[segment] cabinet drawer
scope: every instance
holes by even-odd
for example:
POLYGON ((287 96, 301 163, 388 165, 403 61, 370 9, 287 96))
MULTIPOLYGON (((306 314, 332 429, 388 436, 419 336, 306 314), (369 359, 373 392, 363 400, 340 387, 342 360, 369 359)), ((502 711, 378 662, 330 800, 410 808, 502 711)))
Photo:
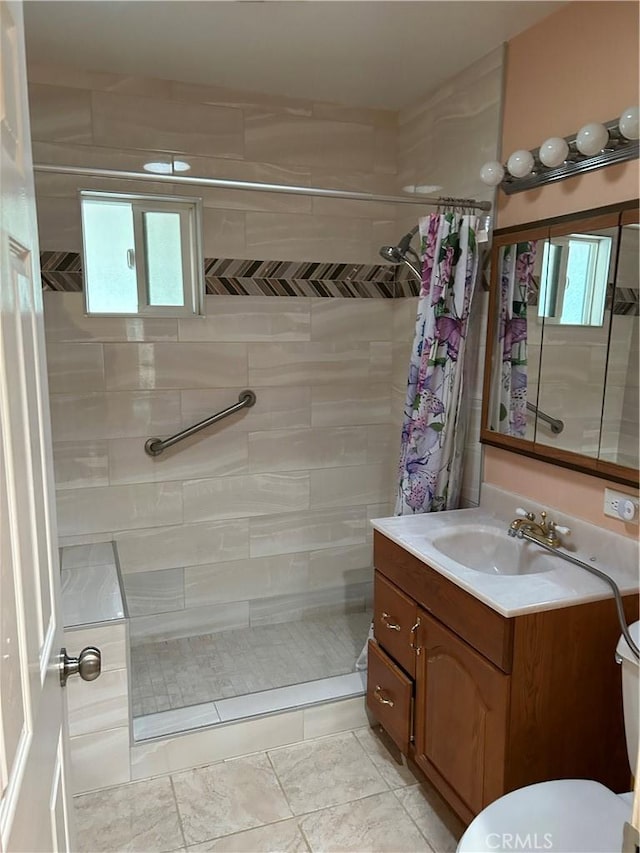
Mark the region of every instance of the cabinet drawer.
POLYGON ((380 573, 376 572, 374 582, 374 633, 377 641, 411 676, 415 676, 415 653, 414 644, 417 627, 417 608, 416 603, 383 577, 380 573))
POLYGON ((368 708, 405 755, 408 751, 411 731, 412 682, 387 656, 374 640, 370 640, 368 646, 368 665, 367 702, 368 708))
POLYGON ((510 672, 512 667, 513 641, 513 619, 505 618, 401 547, 375 530, 374 535, 374 564, 376 571, 376 586, 378 581, 378 574, 384 575, 385 579, 398 587, 427 611, 449 627, 460 637, 505 672, 510 672))

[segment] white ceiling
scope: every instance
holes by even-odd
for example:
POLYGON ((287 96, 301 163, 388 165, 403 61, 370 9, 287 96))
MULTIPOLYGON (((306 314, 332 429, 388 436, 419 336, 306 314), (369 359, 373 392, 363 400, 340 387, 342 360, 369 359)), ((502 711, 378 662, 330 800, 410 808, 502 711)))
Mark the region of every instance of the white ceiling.
POLYGON ((73 0, 28 0, 24 6, 29 60, 78 66, 87 69, 158 77, 366 107, 398 109, 412 103, 442 82, 563 4, 559 2, 460 0, 323 0, 287 0, 191 2, 187 0, 136 0, 73 0))

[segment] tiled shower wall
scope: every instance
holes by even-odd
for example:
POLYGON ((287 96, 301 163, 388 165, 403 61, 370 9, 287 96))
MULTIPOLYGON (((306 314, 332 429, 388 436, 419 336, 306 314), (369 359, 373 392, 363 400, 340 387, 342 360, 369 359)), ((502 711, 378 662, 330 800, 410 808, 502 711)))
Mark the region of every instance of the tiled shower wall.
MULTIPOLYGON (((408 185, 433 187, 432 195, 494 201, 494 191, 479 180, 479 171, 485 161, 498 159, 502 90, 503 52, 501 48, 492 52, 399 113, 398 122, 398 189, 408 185)), ((468 374, 465 378, 465 398, 469 405, 469 427, 465 449, 461 498, 464 505, 478 504, 482 461, 479 439, 488 294, 479 282, 470 322, 467 350, 468 374)), ((392 400, 392 420, 399 432, 406 387, 406 367, 410 353, 416 300, 405 298, 395 302, 410 302, 405 306, 396 305, 396 312, 392 400)), ((398 216, 397 233, 404 234, 415 226, 415 218, 402 209, 398 216)), ((413 246, 419 245, 416 237, 413 246)))
MULTIPOLYGON (((397 114, 390 111, 347 108, 337 105, 168 81, 45 66, 30 61, 28 69, 33 151, 35 162, 142 171, 146 162, 170 162, 171 154, 191 164, 191 175, 299 185, 309 185, 382 193, 397 192, 396 160, 397 114)), ((148 192, 202 196, 204 208, 204 253, 206 257, 378 263, 378 246, 396 240, 395 205, 231 190, 175 187, 153 182, 146 185, 148 192)), ((36 174, 41 250, 80 252, 81 238, 77 188, 141 192, 141 183, 36 174)))
POLYGON ((45 302, 59 529, 63 542, 114 538, 117 543, 134 635, 177 635, 294 618, 327 605, 363 609, 372 573, 368 517, 387 514, 390 396, 393 300, 207 296, 207 317, 187 320, 136 320, 83 317, 81 294, 46 292, 45 302), (149 435, 167 435, 233 403, 246 386, 256 390, 257 404, 152 459, 142 445, 149 435))
MULTIPOLYGON (((329 606, 363 609, 372 579, 368 516, 388 513, 389 413, 393 302, 388 299, 328 299, 247 296, 207 296, 206 319, 157 321, 83 318, 80 293, 45 294, 60 534, 65 542, 84 537, 117 539, 134 635, 176 635, 294 617, 329 606), (153 434, 165 436, 235 402, 245 386, 256 390, 257 406, 153 460, 143 452, 144 439, 153 434)), ((189 162, 194 175, 395 193, 396 114, 177 83, 31 65, 28 72, 35 161, 142 171, 148 161, 169 161, 171 154, 189 162)), ((182 187, 179 192, 203 197, 205 257, 377 264, 379 245, 397 240, 395 206, 318 198, 182 187)), ((36 176, 41 249, 58 252, 79 252, 81 242, 77 189, 86 188, 167 193, 167 184, 148 184, 40 174, 36 176)))
MULTIPOLYGON (((118 544, 134 635, 176 635, 294 617, 328 606, 363 608, 371 579, 370 517, 390 513, 404 388, 415 317, 415 299, 207 296, 206 318, 179 321, 83 317, 81 294, 47 292, 45 298, 60 533, 64 542, 114 538, 118 544), (148 435, 166 435, 234 402, 245 386, 257 391, 257 405, 154 460, 143 454, 148 435)), ((497 138, 500 57, 496 54, 401 116, 399 134, 396 114, 152 80, 30 65, 30 94, 35 160, 40 162, 138 170, 149 160, 187 159, 197 175, 397 193, 409 179, 397 175, 396 149, 404 171, 419 163, 422 182, 443 185, 442 194, 482 195, 483 189, 466 178, 474 159, 482 163, 497 138), (456 159, 438 161, 453 135, 466 141, 465 179, 459 185, 456 159), (429 156, 415 143, 423 133, 429 140, 429 156)), ((204 253, 208 257, 377 264, 378 246, 397 240, 422 210, 375 203, 201 189, 204 205, 204 253)), ((53 252, 79 252, 81 243, 77 190, 81 187, 141 192, 139 183, 38 174, 37 191, 41 248, 53 252)), ((462 495, 469 504, 477 501, 479 477, 474 473, 462 495)), ((167 186, 153 181, 145 191, 167 194, 167 186)))

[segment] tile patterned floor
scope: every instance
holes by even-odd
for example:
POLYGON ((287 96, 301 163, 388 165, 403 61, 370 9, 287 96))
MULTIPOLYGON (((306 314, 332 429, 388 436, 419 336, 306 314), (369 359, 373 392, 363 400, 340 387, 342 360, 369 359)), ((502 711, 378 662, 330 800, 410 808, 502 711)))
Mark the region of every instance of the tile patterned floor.
POLYGON ((138 716, 228 698, 351 672, 366 639, 371 617, 369 613, 356 612, 248 628, 159 642, 133 642, 131 650, 133 715, 138 716))
POLYGON ((365 728, 135 783, 75 797, 78 849, 84 853, 123 853, 128 850, 155 853, 214 851, 221 853, 304 853, 337 853, 341 851, 406 853, 452 853, 464 827, 432 789, 420 785, 407 767, 397 764, 371 729, 365 728))

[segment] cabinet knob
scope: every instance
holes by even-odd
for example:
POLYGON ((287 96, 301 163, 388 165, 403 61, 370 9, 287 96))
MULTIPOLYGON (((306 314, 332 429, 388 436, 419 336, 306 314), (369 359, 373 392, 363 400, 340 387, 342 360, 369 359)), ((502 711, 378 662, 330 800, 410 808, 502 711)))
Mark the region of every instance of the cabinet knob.
POLYGON ((389 621, 392 617, 387 612, 382 612, 381 617, 387 628, 391 630, 400 631, 402 626, 394 622, 389 621))
POLYGON ((381 704, 386 705, 390 707, 394 707, 394 701, 390 699, 385 697, 382 693, 382 689, 380 685, 377 685, 374 691, 374 696, 381 704))

